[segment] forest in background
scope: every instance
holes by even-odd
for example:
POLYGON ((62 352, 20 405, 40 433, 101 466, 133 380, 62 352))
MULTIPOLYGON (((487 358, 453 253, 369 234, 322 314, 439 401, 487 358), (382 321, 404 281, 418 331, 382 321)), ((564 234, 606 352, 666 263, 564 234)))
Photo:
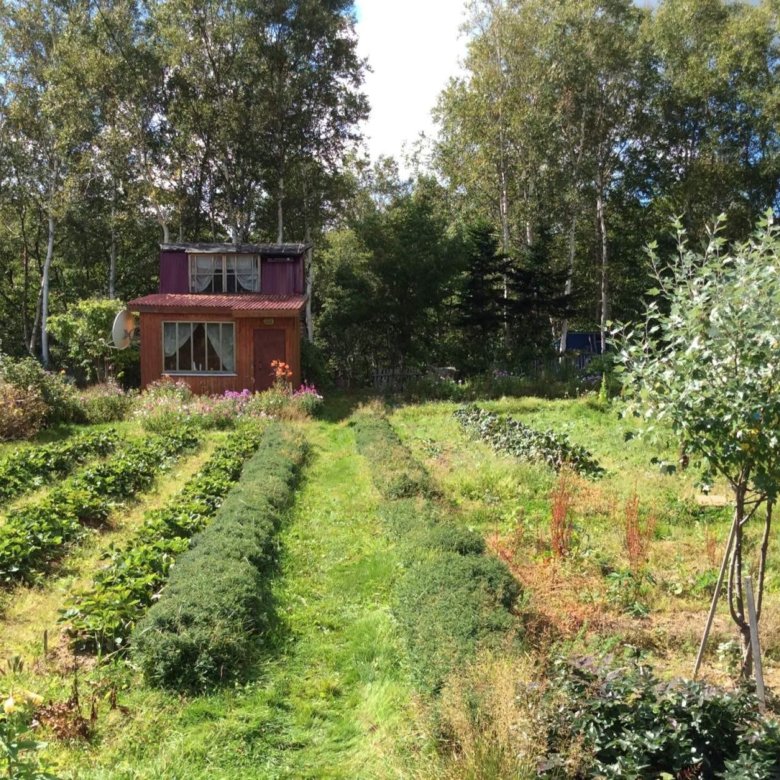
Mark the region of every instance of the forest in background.
POLYGON ((650 11, 625 0, 478 0, 470 5, 464 74, 448 84, 436 108, 439 137, 420 141, 403 177, 394 159, 368 163, 360 147, 360 123, 370 110, 361 88, 367 65, 356 53, 354 9, 349 0, 271 0, 267 2, 92 0, 8 2, 0 4, 0 345, 9 354, 31 353, 56 366, 67 350, 55 340, 49 357, 47 318, 73 310, 86 297, 129 299, 157 288, 157 243, 163 240, 312 240, 316 251, 308 272, 318 358, 335 378, 359 384, 375 369, 451 364, 464 373, 515 369, 561 345, 568 329, 606 332, 608 320, 634 318, 649 284, 646 245, 658 240, 661 253, 673 251, 672 219, 680 216, 693 243, 707 239, 707 226, 722 213, 724 238, 744 239, 767 209, 777 209, 780 171, 780 89, 778 85, 778 5, 776 1, 666 0, 650 11))

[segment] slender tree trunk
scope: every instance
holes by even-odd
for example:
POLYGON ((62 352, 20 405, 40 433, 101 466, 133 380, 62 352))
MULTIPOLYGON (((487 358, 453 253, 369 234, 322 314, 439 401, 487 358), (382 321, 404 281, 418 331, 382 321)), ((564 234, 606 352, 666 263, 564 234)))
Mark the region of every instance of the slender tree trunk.
POLYGON ((162 228, 163 234, 163 243, 167 244, 170 243, 170 234, 169 225, 167 221, 161 221, 160 224, 162 228))
POLYGON ((41 331, 41 356, 44 367, 48 368, 50 364, 50 359, 48 335, 47 329, 48 321, 50 274, 53 257, 53 253, 55 230, 55 221, 54 216, 50 213, 48 217, 48 237, 46 258, 44 264, 42 280, 41 315, 40 323, 41 331))
POLYGON ((600 292, 600 319, 601 349, 602 353, 606 351, 606 337, 609 314, 608 243, 604 197, 604 185, 601 173, 597 185, 597 199, 596 206, 601 242, 601 269, 600 292))
POLYGON ((30 337, 28 307, 29 287, 30 283, 29 262, 29 253, 23 223, 22 228, 23 247, 22 251, 23 271, 22 311, 23 339, 26 347, 29 343, 30 337))
POLYGON ((284 202, 285 188, 284 175, 282 172, 280 175, 277 208, 277 243, 282 244, 284 240, 284 202))
POLYGON ((37 334, 38 336, 40 322, 43 293, 43 285, 41 282, 36 302, 36 307, 34 319, 32 327, 30 331, 30 338, 28 346, 28 352, 31 356, 35 356, 36 352, 37 334))
POLYGON ((304 240, 309 246, 306 252, 305 265, 305 290, 306 294, 305 321, 307 338, 309 342, 313 342, 314 332, 314 327, 312 307, 312 300, 315 270, 313 264, 313 250, 311 246, 311 225, 309 217, 308 188, 304 172, 303 189, 304 221, 305 219, 304 240))
POLYGON ((735 507, 736 527, 732 560, 729 572, 728 592, 730 615, 740 631, 743 651, 743 660, 742 675, 746 680, 750 676, 752 669, 752 657, 750 639, 750 629, 745 612, 742 576, 743 572, 743 541, 744 537, 743 524, 745 520, 745 503, 747 492, 747 484, 744 480, 735 489, 735 507))
POLYGON ((116 272, 117 254, 116 233, 115 214, 116 216, 115 203, 112 202, 111 213, 111 230, 109 274, 108 285, 108 295, 109 299, 115 299, 116 295, 115 289, 116 285, 116 272))
MULTIPOLYGON (((576 243, 576 235, 577 217, 575 212, 572 217, 569 235, 568 268, 567 276, 565 284, 565 295, 570 296, 573 290, 574 263, 575 259, 576 243)), ((562 356, 566 351, 567 347, 568 328, 569 324, 568 317, 562 321, 559 352, 562 356)))
POLYGON ((760 620, 762 610, 764 585, 767 556, 772 524, 772 520, 774 501, 768 500, 766 508, 766 516, 761 548, 760 553, 758 578, 756 600, 756 606, 757 620, 760 620))

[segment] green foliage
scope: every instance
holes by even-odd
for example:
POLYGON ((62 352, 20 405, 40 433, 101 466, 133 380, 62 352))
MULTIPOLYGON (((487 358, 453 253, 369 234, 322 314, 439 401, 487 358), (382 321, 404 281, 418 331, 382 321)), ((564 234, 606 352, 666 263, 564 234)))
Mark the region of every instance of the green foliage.
POLYGON ((75 422, 81 420, 80 405, 76 388, 64 375, 46 371, 37 360, 29 357, 16 359, 0 354, 0 377, 7 383, 20 390, 34 389, 40 396, 46 406, 44 421, 46 425, 50 425, 63 422, 75 422))
POLYGON ((396 499, 420 495, 432 495, 436 493, 428 474, 400 441, 397 435, 385 417, 377 411, 368 408, 355 415, 354 422, 358 449, 371 464, 373 480, 385 499, 396 499))
POLYGON ((160 599, 138 625, 133 636, 135 655, 149 683, 182 691, 198 691, 235 678, 250 659, 258 637, 268 629, 273 615, 269 581, 276 556, 275 536, 292 497, 299 470, 304 460, 305 448, 300 438, 275 425, 267 429, 257 452, 245 467, 242 479, 220 508, 213 523, 193 539, 192 548, 178 559, 160 599))
POLYGON ((553 685, 556 719, 550 734, 550 753, 544 767, 544 774, 557 777, 563 765, 561 757, 581 740, 580 776, 612 778, 674 776, 770 778, 780 771, 777 725, 761 721, 755 698, 744 690, 730 693, 703 683, 680 680, 670 683, 659 682, 647 667, 635 662, 601 665, 591 658, 570 664, 560 661, 553 685))
MULTIPOLYGON (((115 316, 124 306, 114 299, 88 298, 79 301, 73 305, 64 313, 52 316, 48 322, 49 331, 59 344, 51 350, 56 360, 76 375, 82 377, 88 382, 95 381, 103 382, 114 373, 113 363, 118 354, 111 341, 111 331, 115 316)), ((136 347, 134 359, 138 360, 138 352, 136 347)))
POLYGON ((451 524, 443 516, 443 509, 428 499, 435 493, 428 474, 403 445, 386 417, 376 411, 363 410, 356 415, 356 438, 359 450, 369 462, 374 482, 386 501, 379 512, 386 535, 401 547, 404 568, 397 580, 393 596, 394 614, 402 627, 416 681, 423 690, 436 694, 451 673, 480 649, 509 645, 516 640, 517 627, 512 612, 520 593, 520 588, 503 563, 485 554, 484 540, 473 532, 451 524))
POLYGON ((151 486, 160 470, 166 468, 182 454, 196 445, 198 441, 190 432, 183 432, 128 445, 105 462, 82 471, 53 489, 45 498, 11 512, 0 527, 0 582, 7 583, 30 578, 63 553, 65 545, 79 539, 85 532, 85 526, 103 524, 118 503, 151 486))
POLYGON ((330 374, 346 383, 367 383, 374 367, 394 368, 418 365, 442 359, 438 345, 446 342, 450 331, 447 303, 451 298, 460 263, 461 242, 448 232, 440 188, 433 180, 423 179, 412 192, 398 181, 393 194, 384 199, 377 191, 375 199, 368 198, 349 228, 332 233, 324 250, 318 277, 316 308, 318 343, 327 355, 330 374))
POLYGON ((102 457, 112 452, 118 443, 116 432, 106 431, 80 434, 66 441, 43 445, 34 445, 15 451, 0 460, 0 503, 36 489, 56 477, 63 477, 90 458, 102 457))
POLYGON ((442 537, 434 534, 429 548, 424 534, 414 534, 414 541, 419 544, 418 557, 400 577, 394 596, 394 612, 404 633, 416 680, 423 690, 438 692, 447 677, 480 649, 511 644, 513 634, 516 629, 515 620, 511 612, 520 593, 519 587, 502 562, 488 556, 469 552, 447 551, 440 548, 442 537))
POLYGON ((139 529, 124 546, 108 550, 105 564, 96 575, 90 588, 72 595, 61 614, 61 620, 67 624, 67 631, 79 649, 113 651, 124 647, 135 623, 153 602, 155 595, 164 583, 177 556, 189 548, 190 538, 209 524, 230 489, 240 477, 245 461, 260 446, 261 432, 253 427, 244 427, 213 452, 205 464, 164 507, 147 512, 139 529))
POLYGON ((16 780, 56 780, 56 776, 42 768, 39 756, 41 750, 47 746, 36 739, 30 732, 30 723, 33 718, 34 704, 41 704, 41 697, 25 692, 16 695, 12 694, 4 700, 3 709, 0 713, 0 770, 2 776, 16 780))
POLYGON ((523 460, 545 462, 557 471, 563 468, 570 468, 586 476, 597 477, 603 475, 604 471, 587 450, 569 442, 566 436, 550 431, 538 431, 513 418, 499 416, 474 406, 468 406, 455 411, 455 416, 463 427, 474 436, 489 443, 495 450, 505 452, 523 460))
POLYGON ((666 267, 656 258, 658 288, 650 290, 645 322, 638 328, 626 327, 617 334, 629 411, 643 416, 650 431, 657 425, 670 426, 692 456, 699 456, 708 470, 726 478, 733 486, 741 483, 745 474, 758 492, 774 498, 780 485, 780 336, 780 229, 769 222, 761 224, 752 240, 729 249, 714 235, 703 256, 688 248, 685 232, 678 226, 679 255, 666 267))
POLYGON ((85 422, 89 424, 102 424, 124 420, 129 413, 133 402, 133 396, 123 390, 119 385, 112 381, 108 381, 104 383, 94 385, 79 393, 79 397, 81 405, 81 413, 85 422))

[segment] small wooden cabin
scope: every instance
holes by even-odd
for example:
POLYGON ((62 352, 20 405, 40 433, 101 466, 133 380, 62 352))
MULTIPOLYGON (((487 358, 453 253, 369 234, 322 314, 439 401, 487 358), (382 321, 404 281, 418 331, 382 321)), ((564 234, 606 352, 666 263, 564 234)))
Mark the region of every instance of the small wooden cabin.
POLYGON ((301 383, 300 351, 302 315, 305 307, 304 256, 309 247, 303 244, 264 245, 181 243, 161 245, 159 292, 130 301, 129 308, 140 315, 141 387, 165 377, 183 379, 198 394, 220 394, 226 391, 261 391, 270 387, 274 381, 271 361, 283 361, 291 367, 293 386, 301 383))

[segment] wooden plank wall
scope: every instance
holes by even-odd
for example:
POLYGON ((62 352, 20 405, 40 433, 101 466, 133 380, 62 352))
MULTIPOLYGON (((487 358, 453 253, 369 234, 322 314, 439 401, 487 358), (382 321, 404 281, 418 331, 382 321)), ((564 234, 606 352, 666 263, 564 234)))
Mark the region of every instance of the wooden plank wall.
POLYGON ((235 321, 236 345, 236 375, 196 375, 174 374, 172 378, 185 380, 197 394, 222 394, 225 390, 240 391, 244 389, 254 390, 255 384, 253 370, 254 329, 284 329, 286 333, 286 358, 293 372, 293 387, 297 388, 301 382, 301 354, 300 350, 301 326, 300 317, 243 317, 233 318, 223 315, 206 314, 140 313, 141 346, 141 388, 163 377, 162 323, 166 321, 223 322, 235 321))

